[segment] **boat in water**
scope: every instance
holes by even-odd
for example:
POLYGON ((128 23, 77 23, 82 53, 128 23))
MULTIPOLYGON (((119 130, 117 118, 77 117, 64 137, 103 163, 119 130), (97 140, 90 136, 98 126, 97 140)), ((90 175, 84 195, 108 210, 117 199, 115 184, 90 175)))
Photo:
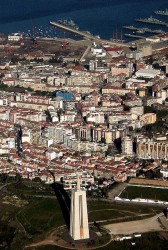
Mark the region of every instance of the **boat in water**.
POLYGON ((159 15, 163 15, 168 16, 168 9, 164 9, 166 10, 162 10, 154 11, 155 14, 159 15))

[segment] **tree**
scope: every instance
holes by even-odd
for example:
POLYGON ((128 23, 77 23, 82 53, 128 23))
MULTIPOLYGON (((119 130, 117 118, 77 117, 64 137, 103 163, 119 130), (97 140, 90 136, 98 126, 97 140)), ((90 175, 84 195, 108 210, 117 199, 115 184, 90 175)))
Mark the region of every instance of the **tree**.
POLYGON ((41 182, 41 179, 38 177, 36 177, 32 180, 36 182, 41 182))
POLYGON ((7 182, 8 178, 9 177, 7 173, 4 173, 0 174, 0 181, 4 183, 7 182))
POLYGON ((153 179, 154 178, 154 174, 152 170, 150 170, 146 172, 145 175, 147 179, 153 179))
POLYGON ((150 106, 144 106, 144 113, 155 113, 156 112, 154 108, 150 106))
POLYGON ((146 60, 146 64, 148 64, 152 65, 153 63, 153 57, 151 56, 146 60))
POLYGON ((160 69, 160 67, 159 63, 154 63, 153 66, 154 69, 160 69))
POLYGON ((20 182, 22 177, 21 176, 19 173, 16 173, 15 178, 15 180, 18 184, 20 182))

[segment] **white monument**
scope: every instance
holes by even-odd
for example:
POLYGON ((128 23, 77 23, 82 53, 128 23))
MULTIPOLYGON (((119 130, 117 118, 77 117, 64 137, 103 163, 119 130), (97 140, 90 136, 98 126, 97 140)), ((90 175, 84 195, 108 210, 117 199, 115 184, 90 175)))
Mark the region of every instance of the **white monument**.
POLYGON ((81 190, 80 187, 80 178, 78 174, 77 176, 77 187, 76 189, 72 189, 71 194, 71 202, 70 221, 70 233, 71 237, 75 240, 88 239, 89 237, 88 215, 87 209, 86 192, 85 190, 81 190))

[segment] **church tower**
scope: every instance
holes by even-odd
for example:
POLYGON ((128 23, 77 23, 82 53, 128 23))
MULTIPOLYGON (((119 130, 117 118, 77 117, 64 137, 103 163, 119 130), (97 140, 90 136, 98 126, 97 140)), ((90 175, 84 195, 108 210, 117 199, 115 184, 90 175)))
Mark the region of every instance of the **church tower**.
POLYGON ((88 239, 89 237, 88 215, 87 209, 86 192, 86 191, 81 189, 80 186, 80 178, 78 174, 77 176, 77 187, 76 189, 72 189, 71 194, 71 200, 70 219, 70 234, 73 239, 76 240, 88 239))

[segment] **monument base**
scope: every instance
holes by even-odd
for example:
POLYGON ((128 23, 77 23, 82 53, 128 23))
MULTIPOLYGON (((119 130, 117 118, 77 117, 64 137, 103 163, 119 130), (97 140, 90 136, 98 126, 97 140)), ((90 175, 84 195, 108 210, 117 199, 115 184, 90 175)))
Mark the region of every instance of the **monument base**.
POLYGON ((96 227, 93 226, 89 228, 90 236, 90 238, 88 239, 74 240, 70 235, 68 230, 65 225, 65 227, 57 228, 59 229, 55 230, 54 234, 57 240, 56 241, 60 247, 63 247, 69 249, 89 249, 94 248, 94 249, 98 248, 111 241, 111 237, 105 229, 101 229, 101 231, 98 231, 96 227))
POLYGON ((111 242, 111 236, 107 231, 106 229, 102 228, 99 231, 98 228, 94 226, 90 226, 89 230, 90 234, 90 238, 88 239, 76 240, 72 239, 66 226, 62 226, 52 231, 48 236, 48 237, 43 240, 39 242, 34 243, 30 245, 27 245, 26 248, 35 248, 36 250, 36 247, 45 246, 49 247, 49 245, 63 247, 61 248, 70 249, 80 249, 84 250, 89 249, 96 249, 104 246, 111 242))

